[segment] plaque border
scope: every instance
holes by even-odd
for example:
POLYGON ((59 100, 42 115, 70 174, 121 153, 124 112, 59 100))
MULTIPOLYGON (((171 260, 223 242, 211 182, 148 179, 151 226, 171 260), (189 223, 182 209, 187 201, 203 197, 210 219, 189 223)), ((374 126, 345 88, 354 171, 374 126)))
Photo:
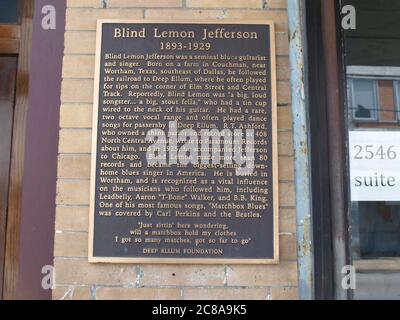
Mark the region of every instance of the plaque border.
POLYGON ((164 19, 98 19, 96 32, 95 67, 92 130, 91 163, 90 186, 89 221, 88 252, 88 263, 155 264, 191 264, 210 265, 214 264, 249 265, 266 265, 279 264, 279 197, 278 152, 277 113, 277 90, 276 67, 276 38, 274 21, 270 20, 232 20, 198 19, 194 20, 182 19, 176 19, 172 20, 164 19), (98 114, 100 86, 100 71, 102 40, 102 25, 106 23, 134 23, 149 24, 153 23, 176 24, 219 24, 223 25, 228 24, 251 25, 269 25, 271 70, 271 89, 272 101, 271 105, 272 109, 272 137, 273 195, 273 253, 274 259, 224 258, 170 258, 116 257, 99 257, 93 255, 94 245, 94 226, 95 204, 96 178, 97 151, 98 131, 98 114))

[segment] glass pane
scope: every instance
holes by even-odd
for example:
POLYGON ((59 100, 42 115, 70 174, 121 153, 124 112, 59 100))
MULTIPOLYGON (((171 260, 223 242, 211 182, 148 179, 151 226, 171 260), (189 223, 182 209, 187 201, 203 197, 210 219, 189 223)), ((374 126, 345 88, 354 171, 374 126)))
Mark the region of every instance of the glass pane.
POLYGON ((0 23, 17 23, 19 19, 19 1, 17 0, 0 0, 0 23))
POLYGON ((400 225, 400 208, 398 204, 387 202, 374 202, 370 203, 366 202, 360 202, 358 209, 362 215, 359 221, 360 241, 360 255, 362 258, 387 257, 391 257, 400 256, 400 235, 399 231, 400 225))
POLYGON ((354 113, 354 117, 358 119, 375 119, 376 104, 374 90, 374 80, 356 79, 353 80, 354 113))
POLYGON ((351 200, 351 252, 353 260, 388 258, 400 258, 400 140, 399 105, 400 57, 398 53, 400 49, 400 1, 346 0, 343 4, 355 6, 357 17, 356 29, 346 31, 345 36, 348 106, 349 153, 351 200))

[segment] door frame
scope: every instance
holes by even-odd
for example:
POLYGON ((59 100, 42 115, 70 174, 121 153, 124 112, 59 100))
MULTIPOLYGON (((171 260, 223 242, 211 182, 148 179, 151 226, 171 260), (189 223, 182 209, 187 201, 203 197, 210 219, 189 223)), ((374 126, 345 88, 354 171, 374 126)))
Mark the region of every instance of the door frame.
POLYGON ((352 292, 342 288, 342 267, 350 264, 349 249, 349 221, 348 217, 349 209, 348 203, 347 160, 346 146, 347 136, 346 129, 344 84, 345 80, 343 69, 343 32, 340 21, 341 0, 306 0, 307 19, 309 102, 312 185, 314 257, 314 293, 316 299, 335 299, 342 300, 351 299, 352 292))
POLYGON ((15 99, 15 93, 17 70, 17 57, 14 55, 0 55, 0 78, 4 83, 0 84, 4 88, 4 92, 1 92, 0 120, 0 189, 0 272, 0 297, 2 297, 4 276, 5 247, 8 203, 8 194, 10 173, 11 151, 12 136, 15 99))
POLYGON ((20 0, 20 24, 4 24, 0 25, 0 54, 12 54, 18 56, 15 100, 11 152, 11 160, 9 186, 8 205, 4 259, 3 288, 3 293, 0 299, 10 300, 15 299, 16 295, 17 282, 19 269, 19 255, 21 212, 22 196, 22 181, 24 161, 25 138, 28 101, 29 76, 33 18, 34 6, 34 0, 20 0))

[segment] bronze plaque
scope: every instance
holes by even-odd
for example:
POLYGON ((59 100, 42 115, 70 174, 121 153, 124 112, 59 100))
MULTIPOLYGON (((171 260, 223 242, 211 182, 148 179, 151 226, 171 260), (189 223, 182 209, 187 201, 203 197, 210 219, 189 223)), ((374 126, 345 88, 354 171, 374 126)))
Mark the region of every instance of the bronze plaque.
POLYGON ((278 200, 275 61, 274 27, 272 22, 250 22, 246 23, 206 21, 201 22, 100 20, 98 24, 94 104, 89 253, 89 262, 166 263, 208 263, 261 264, 278 262, 278 200))

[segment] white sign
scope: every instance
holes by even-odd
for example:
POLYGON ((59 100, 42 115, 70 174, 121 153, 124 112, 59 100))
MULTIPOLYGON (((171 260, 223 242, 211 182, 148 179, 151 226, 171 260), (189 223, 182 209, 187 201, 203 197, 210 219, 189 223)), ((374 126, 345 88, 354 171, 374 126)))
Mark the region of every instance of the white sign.
POLYGON ((400 201, 400 131, 350 131, 349 136, 350 174, 351 182, 351 201, 400 201))

